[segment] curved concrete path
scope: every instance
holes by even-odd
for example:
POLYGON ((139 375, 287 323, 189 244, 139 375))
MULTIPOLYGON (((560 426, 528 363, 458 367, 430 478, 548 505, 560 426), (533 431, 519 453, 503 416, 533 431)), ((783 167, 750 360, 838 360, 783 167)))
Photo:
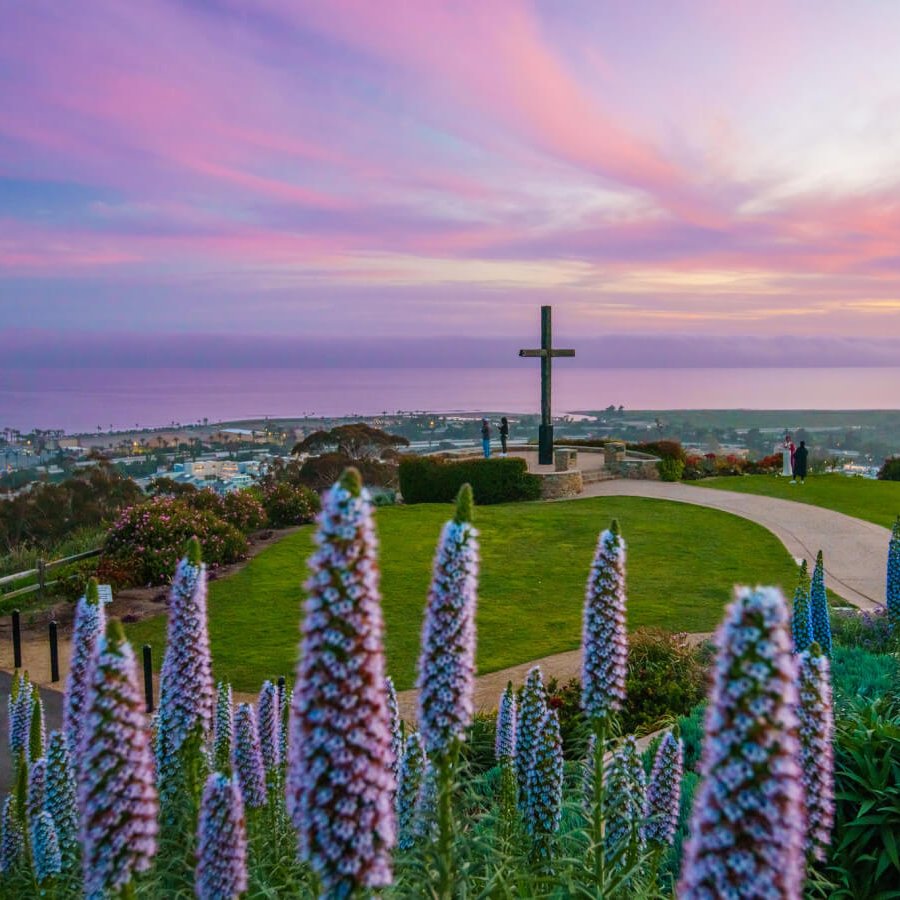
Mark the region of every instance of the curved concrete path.
POLYGON ((581 497, 634 496, 688 503, 726 511, 761 525, 776 535, 794 558, 806 558, 812 567, 818 550, 823 550, 827 585, 840 597, 863 610, 885 603, 887 552, 891 531, 878 525, 817 506, 774 498, 675 483, 648 481, 614 480, 588 485, 581 497))
MULTIPOLYGON (((632 496, 689 503, 725 511, 755 522, 775 534, 794 558, 807 558, 812 566, 819 548, 823 551, 827 584, 834 593, 861 609, 870 609, 885 602, 885 583, 889 529, 823 508, 797 502, 675 483, 633 480, 608 480, 586 486, 580 498, 611 496, 632 496)), ((516 685, 523 683, 528 669, 540 664, 546 677, 557 677, 562 683, 580 674, 581 652, 577 649, 556 654, 481 676, 476 679, 475 709, 494 709, 507 682, 511 680, 516 685)), ((409 721, 414 721, 416 691, 410 690, 398 694, 402 715, 409 721)), ((698 641, 712 635, 698 634, 691 637, 698 641)))

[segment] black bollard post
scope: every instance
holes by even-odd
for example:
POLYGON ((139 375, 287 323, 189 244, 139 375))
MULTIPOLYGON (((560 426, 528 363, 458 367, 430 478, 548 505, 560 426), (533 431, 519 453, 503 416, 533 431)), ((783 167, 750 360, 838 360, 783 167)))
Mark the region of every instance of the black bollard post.
POLYGON ((145 644, 143 647, 143 663, 145 694, 146 712, 151 714, 154 710, 152 672, 152 650, 150 645, 145 644))
POLYGON ((13 641, 14 663, 14 669, 22 669, 21 635, 20 624, 20 613, 18 609, 12 611, 12 631, 13 641))
POLYGON ((57 682, 60 680, 59 669, 58 644, 58 628, 55 620, 50 622, 49 627, 50 656, 51 682, 57 682))

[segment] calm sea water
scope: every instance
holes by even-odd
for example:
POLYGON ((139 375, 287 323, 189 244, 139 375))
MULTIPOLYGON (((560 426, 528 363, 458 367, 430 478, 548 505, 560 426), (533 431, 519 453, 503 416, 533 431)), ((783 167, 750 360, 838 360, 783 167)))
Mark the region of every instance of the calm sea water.
MULTIPOLYGON (((164 426, 173 421, 186 423, 206 417, 211 421, 270 416, 374 414, 399 410, 536 412, 539 408, 539 377, 537 364, 528 371, 522 368, 448 370, 438 369, 198 370, 194 369, 0 370, 0 428, 63 428, 70 432, 117 428, 164 426)), ((753 409, 894 409, 900 396, 900 368, 740 369, 581 369, 559 365, 554 372, 554 411, 558 413, 623 404, 628 409, 742 408, 753 409)))

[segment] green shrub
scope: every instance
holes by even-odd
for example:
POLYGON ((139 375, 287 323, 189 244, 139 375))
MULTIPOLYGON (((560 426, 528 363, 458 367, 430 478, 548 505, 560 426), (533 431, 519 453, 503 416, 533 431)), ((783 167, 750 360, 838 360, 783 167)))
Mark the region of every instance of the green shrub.
POLYGON ((159 495, 144 503, 126 509, 108 533, 103 550, 103 561, 115 564, 121 577, 132 585, 154 585, 167 583, 183 553, 186 541, 194 535, 199 539, 205 561, 212 566, 235 562, 247 553, 247 540, 238 530, 212 513, 195 509, 182 500, 159 495))
POLYGON ((857 647, 878 654, 896 652, 900 649, 898 635, 892 631, 886 609, 882 604, 872 610, 860 611, 855 609, 832 611, 831 624, 834 643, 846 647, 857 647))
POLYGON ((287 482, 279 482, 267 488, 263 496, 263 504, 270 525, 275 528, 283 528, 312 522, 320 508, 319 496, 312 489, 287 482))
POLYGON ((877 475, 878 480, 883 480, 900 481, 900 456, 886 458, 877 475))
POLYGON ((895 656, 882 654, 873 654, 859 647, 845 647, 837 646, 833 648, 832 663, 832 678, 835 703, 846 704, 858 699, 868 702, 872 702, 896 689, 900 675, 900 663, 895 656))
POLYGON ((686 716, 679 717, 677 721, 684 747, 684 764, 685 770, 695 771, 698 767, 702 749, 706 708, 706 700, 696 705, 686 716))
POLYGON ((621 716, 623 733, 645 733, 656 729, 675 716, 687 714, 706 694, 707 680, 702 651, 690 645, 685 635, 673 634, 660 629, 639 629, 629 635, 628 666, 626 684, 626 703, 621 716))
POLYGON ((666 458, 660 460, 657 464, 657 469, 659 473, 661 481, 668 482, 673 482, 680 481, 684 472, 685 464, 681 460, 670 458, 666 458))
POLYGON ((900 831, 900 721, 896 707, 882 700, 869 705, 857 707, 838 719, 835 738, 835 771, 836 815, 833 846, 827 874, 835 885, 830 897, 895 897, 900 879, 900 858, 896 839, 900 831))
POLYGON ((659 457, 662 460, 672 460, 680 462, 684 464, 686 460, 686 454, 680 442, 672 440, 660 440, 658 441, 650 441, 627 445, 629 449, 659 457))
POLYGON ((540 486, 538 478, 528 474, 525 460, 518 458, 494 459, 477 459, 453 461, 429 457, 406 456, 400 459, 399 473, 401 494, 405 503, 452 502, 463 484, 469 483, 472 487, 476 503, 483 505, 514 501, 533 500, 540 498, 540 486))

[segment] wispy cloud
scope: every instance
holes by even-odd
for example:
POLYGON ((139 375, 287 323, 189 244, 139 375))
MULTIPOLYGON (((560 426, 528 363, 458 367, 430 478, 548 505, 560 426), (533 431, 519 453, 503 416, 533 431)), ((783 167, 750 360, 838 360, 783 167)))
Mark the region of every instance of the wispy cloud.
POLYGON ((900 156, 900 60, 889 39, 900 28, 900 9, 884 3, 850 9, 846 4, 673 2, 640 4, 419 0, 415 3, 297 0, 120 3, 98 0, 75 4, 7 4, 0 41, 0 304, 9 327, 30 328, 74 321, 98 330, 201 331, 215 309, 215 331, 238 334, 436 334, 525 328, 538 302, 553 301, 576 330, 589 334, 689 330, 704 334, 843 335, 900 340, 900 156))

